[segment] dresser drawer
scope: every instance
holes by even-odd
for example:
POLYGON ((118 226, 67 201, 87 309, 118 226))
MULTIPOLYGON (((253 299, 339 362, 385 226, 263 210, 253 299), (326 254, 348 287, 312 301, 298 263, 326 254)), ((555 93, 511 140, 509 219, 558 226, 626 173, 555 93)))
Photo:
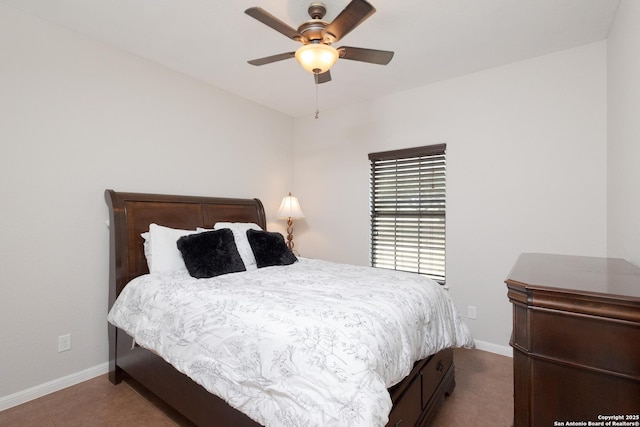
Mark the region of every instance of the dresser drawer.
POLYGON ((425 366, 422 371, 422 405, 425 406, 430 399, 446 373, 453 363, 453 349, 446 349, 433 356, 425 366))
POLYGON ((531 350, 535 355, 556 360, 571 366, 592 368, 612 374, 640 379, 640 327, 630 322, 616 321, 598 316, 592 316, 554 310, 539 310, 531 309, 531 327, 534 332, 531 336, 532 346, 531 350))

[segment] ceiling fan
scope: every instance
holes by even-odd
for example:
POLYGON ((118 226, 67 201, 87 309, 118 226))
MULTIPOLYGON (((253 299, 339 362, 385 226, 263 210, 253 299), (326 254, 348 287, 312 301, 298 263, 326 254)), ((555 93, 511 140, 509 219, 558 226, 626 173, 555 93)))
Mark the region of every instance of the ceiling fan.
POLYGON ((338 16, 330 23, 322 19, 326 13, 326 5, 320 2, 312 2, 308 8, 308 13, 311 19, 301 24, 297 30, 288 25, 260 7, 250 7, 245 13, 289 38, 303 44, 296 51, 278 54, 248 61, 249 64, 259 66, 295 57, 305 70, 313 74, 316 84, 331 81, 330 68, 339 58, 376 64, 387 65, 393 57, 394 52, 346 46, 335 48, 330 45, 337 42, 359 25, 375 12, 375 8, 365 0, 352 0, 338 16))

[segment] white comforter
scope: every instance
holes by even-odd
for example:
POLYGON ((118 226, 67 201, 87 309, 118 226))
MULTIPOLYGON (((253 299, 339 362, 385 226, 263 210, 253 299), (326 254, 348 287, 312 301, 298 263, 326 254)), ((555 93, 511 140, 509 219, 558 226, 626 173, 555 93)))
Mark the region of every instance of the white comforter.
POLYGON ((127 285, 109 313, 108 320, 131 335, 139 345, 152 350, 195 381, 256 421, 266 426, 385 426, 392 404, 387 388, 397 383, 410 372, 414 362, 447 347, 473 347, 473 341, 447 293, 439 284, 419 275, 305 259, 289 266, 273 267, 197 280, 185 274, 140 276, 127 285))

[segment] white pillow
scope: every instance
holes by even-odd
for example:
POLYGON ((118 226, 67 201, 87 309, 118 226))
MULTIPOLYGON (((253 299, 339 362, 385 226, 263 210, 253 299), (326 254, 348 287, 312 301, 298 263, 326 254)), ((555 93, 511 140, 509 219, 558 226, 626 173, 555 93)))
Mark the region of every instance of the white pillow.
POLYGON ((144 240, 143 246, 145 258, 146 258, 149 271, 152 271, 152 259, 151 246, 150 233, 148 232, 143 232, 145 233, 141 233, 141 236, 144 240))
POLYGON ((262 231, 262 228, 258 225, 254 223, 228 222, 219 222, 214 225, 214 229, 217 230, 225 228, 229 228, 233 233, 235 242, 239 253, 245 265, 246 270, 248 271, 257 269, 256 260, 247 237, 246 232, 250 229, 262 231))
POLYGON ((193 230, 186 230, 169 228, 152 223, 149 227, 150 255, 147 259, 150 273, 169 273, 181 271, 187 271, 186 266, 177 245, 177 240, 183 236, 197 233, 199 231, 193 230), (152 262, 149 261, 152 257, 152 262))

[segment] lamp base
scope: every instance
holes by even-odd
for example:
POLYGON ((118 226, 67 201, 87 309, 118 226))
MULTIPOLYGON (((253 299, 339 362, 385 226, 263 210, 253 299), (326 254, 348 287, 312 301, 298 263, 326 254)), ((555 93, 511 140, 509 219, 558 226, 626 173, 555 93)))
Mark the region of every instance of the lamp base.
POLYGON ((294 247, 293 238, 293 221, 291 217, 289 217, 287 221, 287 229, 286 227, 287 234, 286 243, 288 248, 289 248, 292 252, 294 247))

